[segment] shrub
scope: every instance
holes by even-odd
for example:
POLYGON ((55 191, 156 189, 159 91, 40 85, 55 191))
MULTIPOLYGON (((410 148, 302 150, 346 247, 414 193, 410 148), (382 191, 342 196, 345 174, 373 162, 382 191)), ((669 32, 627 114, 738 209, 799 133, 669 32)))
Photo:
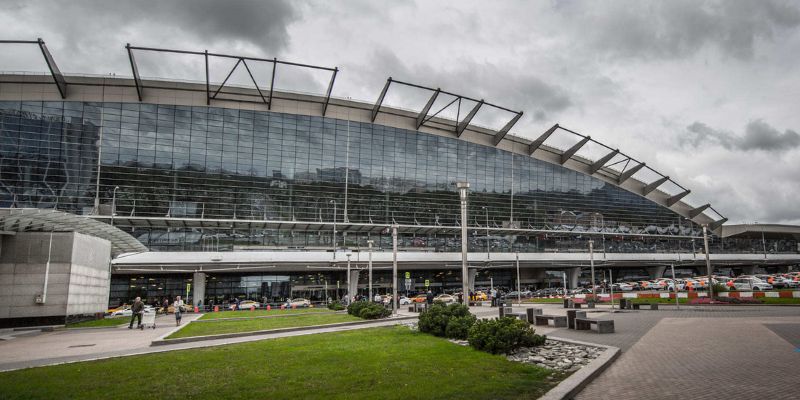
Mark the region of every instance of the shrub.
POLYGON ((462 340, 466 340, 470 329, 475 323, 477 319, 474 315, 469 315, 467 316, 453 317, 448 320, 445 331, 445 336, 449 338, 462 340))
POLYGON ((721 283, 717 283, 713 285, 713 291, 714 293, 727 292, 729 291, 729 287, 726 285, 721 283))
POLYGON ((494 320, 480 320, 475 323, 469 331, 468 336, 469 344, 476 349, 486 351, 493 354, 507 353, 521 347, 532 347, 544 344, 547 336, 541 335, 537 335, 528 323, 512 317, 505 317, 494 320))
POLYGON ((391 313, 391 311, 380 304, 374 303, 370 303, 364 302, 366 304, 360 308, 358 316, 365 319, 376 319, 388 317, 391 313))
POLYGON ((339 301, 334 301, 330 303, 329 303, 327 307, 328 309, 336 311, 344 310, 345 308, 345 306, 339 301))
MULTIPOLYGON (((447 333, 447 328, 451 319, 458 318, 464 318, 472 316, 469 312, 468 307, 460 304, 456 304, 446 305, 438 302, 433 304, 430 308, 420 315, 418 325, 421 332, 429 333, 434 335, 443 337, 445 336, 450 337, 447 333)), ((468 324, 469 319, 458 322, 460 324, 468 324)), ((452 329, 455 335, 458 329, 454 326, 452 329)), ((470 320, 474 323, 474 317, 470 320)))
POLYGON ((356 301, 351 303, 351 304, 347 306, 347 310, 348 314, 355 316, 360 316, 360 312, 363 308, 369 304, 368 302, 364 301, 356 301))

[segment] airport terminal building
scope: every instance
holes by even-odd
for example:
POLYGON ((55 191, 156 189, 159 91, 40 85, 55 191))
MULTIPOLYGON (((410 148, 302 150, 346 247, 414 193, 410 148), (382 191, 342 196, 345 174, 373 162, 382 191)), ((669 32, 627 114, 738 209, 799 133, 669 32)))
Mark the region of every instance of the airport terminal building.
POLYGON ((221 304, 235 297, 278 302, 295 296, 319 301, 366 289, 368 259, 374 264, 373 284, 380 293, 391 288, 392 226, 398 230, 399 290, 459 291, 461 287, 461 223, 459 195, 454 182, 469 182, 467 227, 470 287, 531 288, 589 283, 586 271, 591 257, 599 270, 613 270, 616 278, 659 277, 673 264, 680 275, 705 271, 702 225, 709 229, 711 260, 717 273, 737 273, 790 268, 800 262, 799 227, 772 225, 731 225, 711 206, 685 203, 690 190, 622 151, 556 123, 525 139, 511 132, 523 113, 444 90, 388 79, 374 102, 362 102, 331 96, 338 69, 203 52, 183 52, 208 68, 208 58, 222 57, 236 62, 228 77, 258 62, 273 66, 272 84, 254 79, 249 88, 200 76, 197 82, 140 78, 135 55, 165 50, 128 47, 133 77, 63 75, 41 41, 32 41, 42 49, 51 74, 0 74, 0 286, 17 300, 0 301, 0 320, 85 313, 89 296, 96 309, 127 302, 136 295, 151 301, 182 294, 197 302, 221 304), (316 95, 273 89, 276 74, 287 68, 306 68, 331 74, 326 92, 316 95), (392 107, 385 100, 400 88, 416 91, 424 98, 418 110, 392 107), (49 284, 68 285, 50 295, 68 303, 66 307, 49 310, 39 297, 49 284), (494 113, 501 122, 494 129, 474 122, 481 113, 494 113), (63 266, 64 279, 44 281, 53 263, 63 266), (77 287, 93 296, 71 295, 77 287), (82 250, 90 245, 91 258, 82 250))

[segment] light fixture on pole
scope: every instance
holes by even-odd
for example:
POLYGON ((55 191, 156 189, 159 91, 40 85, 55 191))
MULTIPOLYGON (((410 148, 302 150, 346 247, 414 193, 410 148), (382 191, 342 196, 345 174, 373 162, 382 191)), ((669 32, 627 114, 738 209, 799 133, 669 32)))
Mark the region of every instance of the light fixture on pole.
POLYGON ((519 254, 517 251, 515 254, 516 265, 517 281, 517 291, 518 303, 521 304, 521 294, 520 273, 519 254))
POLYGON ((468 191, 470 186, 468 182, 457 182, 456 185, 459 192, 461 211, 461 239, 462 265, 462 303, 466 304, 468 295, 468 248, 467 225, 467 201, 468 191))
POLYGON ((373 294, 372 281, 373 277, 372 262, 372 256, 373 240, 368 240, 367 242, 369 247, 368 252, 368 291, 369 301, 373 301, 373 294))
POLYGON ((119 186, 115 186, 113 190, 112 199, 112 205, 111 216, 110 225, 113 226, 114 224, 114 218, 116 214, 116 193, 119 188, 119 186))
POLYGON ((485 210, 486 220, 486 242, 487 260, 491 259, 490 258, 490 249, 489 228, 489 222, 488 211, 488 207, 484 206, 481 208, 485 210))
POLYGON ((352 303, 353 298, 353 294, 351 291, 352 288, 351 283, 351 265, 350 261, 352 254, 350 253, 346 253, 347 261, 347 291, 348 303, 352 303))
POLYGON ((335 261, 336 257, 336 201, 334 200, 330 200, 330 203, 333 204, 333 236, 332 240, 333 252, 333 258, 335 261))
POLYGON ((708 240, 707 224, 703 224, 703 235, 705 252, 706 266, 707 266, 708 282, 707 281, 709 298, 713 303, 714 296, 713 298, 712 272, 713 273, 711 264, 710 260, 708 240))
POLYGON ((393 256, 392 277, 392 311, 393 315, 397 315, 397 306, 398 302, 397 295, 397 283, 398 279, 397 272, 397 256, 398 240, 397 225, 392 225, 393 256))
POLYGON ((592 297, 592 298, 596 300, 596 290, 594 265, 593 254, 593 240, 589 240, 590 263, 591 275, 592 297))

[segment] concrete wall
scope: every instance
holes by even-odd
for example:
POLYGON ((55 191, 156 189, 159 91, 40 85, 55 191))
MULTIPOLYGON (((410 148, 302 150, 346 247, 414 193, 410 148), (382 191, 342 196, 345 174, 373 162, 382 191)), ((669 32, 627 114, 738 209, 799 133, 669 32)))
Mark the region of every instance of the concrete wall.
POLYGON ((14 235, 3 235, 0 244, 0 319, 26 319, 32 321, 49 317, 62 317, 75 314, 88 314, 105 311, 107 304, 110 287, 109 265, 111 245, 109 241, 81 234, 69 232, 54 233, 50 253, 50 265, 46 300, 44 304, 37 304, 34 298, 43 294, 43 290, 50 238, 50 232, 25 232, 14 235))

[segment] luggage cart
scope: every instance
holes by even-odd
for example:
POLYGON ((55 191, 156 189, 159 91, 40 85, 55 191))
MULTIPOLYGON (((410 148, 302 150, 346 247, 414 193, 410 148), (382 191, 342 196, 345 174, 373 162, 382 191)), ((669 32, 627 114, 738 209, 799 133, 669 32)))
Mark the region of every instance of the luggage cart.
POLYGON ((144 310, 142 318, 142 324, 138 327, 143 331, 145 327, 149 327, 155 330, 156 326, 155 322, 156 314, 156 310, 144 310))

